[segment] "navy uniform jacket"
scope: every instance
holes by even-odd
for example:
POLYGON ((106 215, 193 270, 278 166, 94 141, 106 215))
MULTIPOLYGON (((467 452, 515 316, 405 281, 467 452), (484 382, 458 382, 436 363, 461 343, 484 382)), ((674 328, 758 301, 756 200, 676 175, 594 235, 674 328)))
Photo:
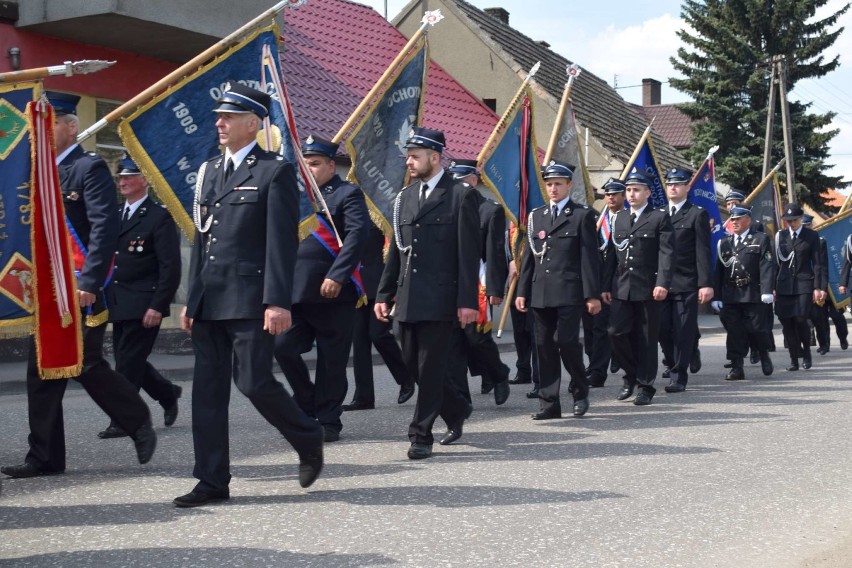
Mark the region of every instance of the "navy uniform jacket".
POLYGON ((776 251, 779 268, 775 290, 778 295, 788 295, 811 294, 814 289, 825 290, 827 285, 826 278, 826 270, 821 258, 818 233, 806 227, 802 227, 797 238, 793 244, 789 229, 780 230, 777 234, 780 251, 776 251), (784 261, 781 257, 787 257, 791 251, 795 253, 791 261, 784 261))
POLYGON ((327 221, 329 212, 343 244, 335 259, 329 250, 312 235, 301 241, 298 248, 295 274, 293 284, 293 303, 338 302, 348 302, 354 305, 358 298, 351 276, 361 260, 363 250, 370 221, 363 192, 356 186, 342 180, 337 174, 320 189, 327 206, 327 212, 320 213, 327 221), (344 285, 336 298, 324 298, 320 293, 322 282, 327 278, 344 285))
POLYGON ((78 280, 78 289, 96 294, 96 300, 92 312, 95 316, 104 310, 102 291, 109 272, 116 246, 120 221, 117 211, 116 187, 109 169, 104 160, 94 152, 86 152, 77 145, 58 166, 58 175, 66 214, 79 240, 88 252, 78 280))
POLYGON ((760 303, 762 294, 772 294, 775 283, 777 265, 774 256, 773 246, 769 237, 764 232, 749 231, 743 242, 734 248, 734 238, 732 234, 721 240, 719 246, 721 254, 717 260, 714 276, 714 299, 726 303, 760 303), (726 268, 723 263, 731 260, 734 255, 737 260, 726 268))
POLYGON ((706 210, 687 201, 675 215, 669 217, 674 231, 675 257, 670 293, 674 294, 695 292, 701 287, 712 287, 711 258, 711 239, 709 215, 706 210))
POLYGON ((293 275, 298 245, 299 193, 293 166, 275 153, 267 152, 255 145, 224 186, 221 180, 224 169, 224 156, 207 161, 199 203, 202 225, 212 217, 208 233, 196 232, 190 263, 186 317, 212 320, 263 319, 266 307, 270 305, 291 309, 293 275))
POLYGON ((403 188, 398 196, 399 230, 403 246, 412 246, 409 256, 398 250, 396 233, 392 238, 376 301, 382 303, 395 302, 395 320, 409 323, 429 321, 457 321, 457 308, 478 309, 478 282, 480 253, 479 216, 475 189, 465 183, 453 180, 452 175, 445 172, 421 208, 419 204, 420 181, 403 188))
POLYGON ((535 308, 547 308, 563 306, 582 306, 586 300, 600 297, 600 255, 595 227, 595 211, 584 205, 575 204, 569 200, 554 223, 551 219, 550 204, 534 209, 529 216, 527 230, 532 239, 532 245, 535 251, 540 252, 546 247, 544 257, 536 257, 528 248, 524 254, 518 284, 518 296, 526 298, 529 306, 535 308))
POLYGON ((631 301, 645 301, 653 298, 653 288, 658 287, 669 289, 671 285, 674 254, 674 239, 672 226, 668 215, 664 210, 652 209, 648 204, 631 229, 630 218, 631 211, 627 209, 616 214, 612 224, 609 254, 616 255, 616 262, 610 270, 603 284, 604 291, 611 291, 615 299, 631 301), (618 245, 624 246, 620 251, 618 245))
POLYGON ((485 262, 486 273, 485 277, 486 289, 486 296, 503 297, 505 284, 508 274, 508 264, 505 253, 506 239, 506 230, 505 213, 502 207, 495 201, 491 200, 476 191, 475 195, 479 202, 480 236, 482 245, 481 260, 485 262))
POLYGON ((141 320, 148 309, 154 309, 165 317, 169 315, 171 302, 180 284, 181 268, 180 243, 176 226, 170 215, 164 207, 153 202, 149 197, 145 197, 135 212, 128 221, 121 221, 112 282, 108 289, 108 303, 110 310, 110 321, 141 320))

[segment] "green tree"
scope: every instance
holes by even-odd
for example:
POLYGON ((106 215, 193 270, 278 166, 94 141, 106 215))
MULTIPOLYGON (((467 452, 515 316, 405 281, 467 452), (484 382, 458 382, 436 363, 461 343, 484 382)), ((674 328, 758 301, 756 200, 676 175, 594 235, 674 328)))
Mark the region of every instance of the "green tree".
MULTIPOLYGON (((717 176, 730 186, 749 191, 761 181, 769 90, 769 60, 774 56, 786 56, 788 93, 799 80, 822 77, 838 67, 839 57, 827 60, 823 54, 837 39, 844 29, 836 26, 838 18, 850 8, 848 3, 829 16, 818 19, 815 13, 830 0, 684 0, 681 16, 690 27, 677 32, 684 45, 670 61, 683 78, 670 78, 670 85, 691 96, 694 102, 678 105, 693 121, 693 146, 686 154, 693 163, 700 163, 711 146, 719 144, 721 148, 715 156, 717 176)), ((790 101, 789 105, 798 201, 806 202, 823 212, 829 210, 819 195, 828 189, 848 186, 841 177, 827 174, 828 143, 839 131, 829 128, 836 113, 816 114, 807 112, 813 103, 790 101)), ((780 115, 780 99, 778 101, 772 152, 773 166, 784 154, 780 115)))

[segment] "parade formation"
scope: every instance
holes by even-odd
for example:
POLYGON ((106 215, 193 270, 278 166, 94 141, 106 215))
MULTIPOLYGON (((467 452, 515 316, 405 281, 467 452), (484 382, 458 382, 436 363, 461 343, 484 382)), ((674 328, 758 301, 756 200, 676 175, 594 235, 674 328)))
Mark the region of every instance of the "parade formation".
MULTIPOLYGON (((399 387, 398 404, 414 399, 406 456, 413 461, 432 458, 434 446, 459 443, 474 408, 468 376, 481 376, 480 390, 503 406, 515 385, 529 384, 535 422, 584 417, 595 413, 595 389, 614 376, 622 380, 616 399, 639 407, 654 404, 658 378, 666 392, 676 396, 690 388, 690 377, 702 369, 698 313, 717 313, 726 333, 727 369, 703 369, 729 382, 779 374, 775 364, 791 373, 810 370, 831 347, 829 318, 835 323, 840 349, 848 349, 844 297, 852 286, 852 234, 834 249, 796 200, 785 203, 771 220, 748 203, 750 192, 730 191, 724 198, 730 218, 725 225, 690 197, 699 175, 685 167, 652 168, 633 162, 601 186, 603 204, 588 202, 573 191, 584 165, 557 158, 531 163, 533 137, 521 133, 513 161, 496 151, 525 120, 526 81, 479 158, 448 160, 444 153, 453 143, 425 117, 408 129, 402 145, 405 184, 384 193, 362 188, 355 174, 344 180, 336 171, 342 140, 295 135, 279 70, 267 60, 257 89, 238 77, 226 81, 209 109, 216 130, 197 134, 219 142, 215 154, 200 156, 188 206, 160 196, 154 154, 131 146, 112 172, 103 158, 79 145, 78 95, 49 91, 34 97, 51 105, 57 184, 76 270, 75 323, 80 328, 79 361, 60 376, 46 377, 44 355, 60 346, 33 336, 26 379, 29 417, 29 451, 18 464, 3 464, 0 472, 13 479, 62 474, 66 469, 62 401, 68 378, 78 381, 111 421, 98 438, 130 438, 140 465, 155 455, 158 421, 139 394, 141 389, 160 405, 165 428, 178 421, 183 389, 167 380, 147 361, 182 279, 178 226, 190 219, 192 236, 181 328, 190 336, 195 359, 191 403, 194 487, 172 503, 186 509, 230 499, 229 405, 232 383, 297 453, 299 486, 309 488, 324 471, 324 446, 346 438, 346 413, 375 408, 371 352, 375 345, 399 387), (500 316, 511 316, 518 363, 514 377, 491 336, 500 316), (112 323, 115 371, 103 356, 107 323, 112 323), (782 327, 786 362, 771 335, 776 317, 782 327), (355 392, 347 404, 349 353, 353 355, 355 392), (315 347, 317 364, 312 373, 302 357, 315 347), (272 373, 277 362, 290 390, 272 373), (447 431, 433 434, 439 417, 447 431)), ((195 108, 184 132, 195 136, 200 109, 195 108)))

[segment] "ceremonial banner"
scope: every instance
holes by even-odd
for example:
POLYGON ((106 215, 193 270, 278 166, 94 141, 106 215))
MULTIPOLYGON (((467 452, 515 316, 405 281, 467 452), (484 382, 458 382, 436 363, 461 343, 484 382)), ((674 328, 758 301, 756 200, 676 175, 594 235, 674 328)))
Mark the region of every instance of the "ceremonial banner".
POLYGON ((26 107, 31 130, 33 152, 31 173, 32 191, 32 247, 34 268, 32 282, 35 301, 35 341, 38 371, 42 379, 72 378, 81 374, 83 361, 81 312, 78 303, 70 234, 65 222, 65 215, 56 164, 54 133, 54 111, 46 99, 30 103, 26 107))
POLYGON ((852 210, 848 209, 825 222, 815 229, 826 240, 828 256, 828 292, 836 307, 841 308, 850 303, 850 294, 840 294, 839 289, 841 272, 844 262, 844 249, 847 237, 852 233, 852 210))
POLYGON ((30 177, 31 173, 31 133, 26 114, 26 105, 38 96, 41 83, 31 82, 6 85, 0 85, 0 167, 2 171, 0 178, 0 338, 20 336, 25 336, 31 331, 33 323, 32 315, 34 307, 30 235, 31 213, 30 177))
POLYGON ((398 193, 407 183, 407 171, 405 165, 406 150, 404 145, 413 127, 420 122, 425 91, 429 57, 428 44, 424 36, 420 42, 400 64, 401 69, 393 82, 366 112, 364 116, 345 141, 346 148, 351 158, 352 164, 348 177, 351 182, 360 186, 364 193, 372 220, 386 235, 390 235, 393 205, 398 193))
POLYGON ((627 174, 638 171, 645 174, 652 181, 651 193, 649 200, 649 205, 654 208, 661 208, 667 206, 668 202, 663 182, 650 135, 651 127, 649 126, 645 131, 636 148, 632 157, 622 172, 621 179, 624 180, 627 174))
POLYGON ((763 225, 765 233, 773 239, 778 229, 781 225, 782 208, 776 171, 771 171, 761 182, 745 199, 744 204, 751 207, 753 220, 759 220, 763 225))
POLYGON ((489 142, 480 154, 477 162, 481 164, 482 180, 487 188, 492 191, 505 210, 508 220, 520 229, 512 243, 513 255, 517 255, 517 242, 525 231, 529 212, 545 203, 547 199, 537 157, 537 146, 534 133, 532 91, 528 84, 522 94, 506 112, 496 126, 489 142))
POLYGON ((570 193, 572 202, 588 205, 594 204, 594 195, 586 166, 582 148, 577 139, 576 121, 572 102, 568 101, 568 107, 564 113, 562 123, 556 126, 559 130, 551 158, 570 164, 575 166, 572 189, 570 193))
POLYGON ((708 213, 711 225, 711 267, 715 271, 718 241, 725 237, 726 233, 724 229, 718 204, 715 183, 715 171, 714 160, 711 154, 704 162, 692 179, 688 199, 691 203, 703 207, 708 213))
POLYGON ((220 153, 215 124, 218 116, 212 111, 226 84, 230 81, 236 81, 258 90, 262 90, 260 65, 264 46, 268 46, 272 53, 278 53, 278 29, 274 23, 254 31, 243 41, 226 51, 138 109, 119 124, 119 134, 128 151, 186 236, 192 241, 195 231, 191 216, 197 172, 201 164, 220 153))

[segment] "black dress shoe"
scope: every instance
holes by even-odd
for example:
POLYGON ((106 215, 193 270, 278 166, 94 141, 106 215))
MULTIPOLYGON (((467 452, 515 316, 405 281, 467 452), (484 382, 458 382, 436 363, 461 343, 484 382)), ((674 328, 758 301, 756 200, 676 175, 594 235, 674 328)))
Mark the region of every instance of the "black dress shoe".
POLYGON ((552 406, 547 409, 540 411, 532 415, 532 420, 542 420, 557 419, 561 418, 561 408, 558 406, 552 406))
POLYGON ((175 498, 172 503, 178 507, 184 508, 195 507, 214 503, 224 501, 229 499, 229 492, 219 492, 211 493, 198 490, 194 490, 189 493, 175 498))
POLYGON ((447 445, 451 444, 461 438, 463 431, 463 425, 464 424, 460 423, 453 427, 448 429, 444 436, 440 439, 439 443, 442 445, 447 445))
POLYGON ((102 439, 109 439, 114 438, 127 437, 128 435, 123 429, 116 425, 111 423, 106 429, 98 433, 97 436, 102 439))
POLYGON ((375 408, 375 403, 370 403, 354 400, 351 403, 342 405, 342 411, 353 411, 373 409, 375 408))
POLYGON ((397 402, 399 404, 403 404, 409 400, 413 396, 415 392, 415 388, 414 383, 410 383, 412 384, 402 385, 400 389, 397 402))
POLYGON ((753 349, 750 353, 750 357, 749 360, 751 364, 756 364, 760 361, 760 357, 758 351, 753 349))
POLYGON ((172 426, 175 422, 178 415, 178 400, 182 395, 182 387, 175 385, 174 388, 174 400, 172 404, 164 409, 164 425, 168 427, 172 426))
POLYGON ((702 367, 702 363, 700 349, 696 348, 693 353, 689 366, 689 372, 693 374, 698 373, 702 367))
POLYGON ((829 352, 829 348, 827 347, 820 347, 817 349, 817 353, 821 355, 823 355, 829 352))
POLYGON ((640 390, 633 402, 634 405, 648 405, 652 403, 653 394, 652 394, 645 390, 640 390))
POLYGON ((329 425, 323 425, 324 435, 323 439, 325 443, 340 441, 340 431, 336 427, 329 425))
POLYGON ((840 338, 839 340, 840 348, 843 350, 847 350, 849 345, 847 339, 848 338, 840 338))
POLYGON ((603 378, 593 374, 587 377, 587 382, 590 388, 599 388, 604 386, 607 377, 603 377, 603 378))
POLYGON ((774 366, 768 353, 762 353, 760 357, 762 371, 765 376, 771 376, 774 370, 774 366))
POLYGON ((610 372, 612 373, 616 373, 620 370, 620 366, 614 358, 611 358, 610 365, 610 372))
POLYGON ((730 381, 745 380, 744 371, 741 367, 733 367, 728 373, 725 377, 725 381, 730 381))
POLYGON ((407 453, 408 458, 412 460, 425 459, 431 457, 432 453, 432 444, 412 443, 407 453))
POLYGON ((495 404, 499 406, 503 404, 508 400, 510 393, 510 389, 509 380, 504 381, 500 382, 493 385, 494 390, 494 394, 495 404))
POLYGON ((665 392, 670 393, 677 393, 684 392, 687 388, 681 383, 677 382, 673 382, 668 385, 664 388, 665 392))
POLYGON ((623 401, 629 398, 633 395, 634 390, 634 386, 624 386, 619 393, 616 400, 623 401))
POLYGON ((538 387, 534 387, 533 389, 526 393, 526 397, 529 399, 535 399, 539 398, 539 392, 540 392, 538 387))
POLYGON ((481 391, 480 389, 481 394, 488 394, 493 390, 495 386, 494 383, 483 382, 481 385, 481 391))
POLYGON ((532 382, 530 377, 524 376, 518 374, 513 378, 508 381, 511 384, 527 384, 532 382))
POLYGON ((669 379, 671 376, 671 369, 668 367, 666 367, 662 373, 661 376, 661 378, 669 379))
POLYGON ((0 473, 8 476, 12 478, 27 478, 41 476, 62 474, 64 471, 46 471, 31 463, 27 462, 19 465, 4 466, 0 469, 0 473))
POLYGON ((150 461, 155 451, 157 440, 157 436, 149 421, 139 428, 132 437, 134 442, 135 447, 139 463, 144 464, 150 461))
POLYGON ((576 417, 581 417, 586 414, 589 408, 589 404, 588 397, 574 402, 573 411, 573 415, 576 417))
POLYGON ((312 485, 319 476, 323 468, 324 461, 323 456, 323 446, 321 444, 313 450, 303 455, 300 455, 299 474, 299 483, 302 488, 306 488, 312 485))
POLYGON ((797 371, 799 370, 799 366, 798 361, 791 361, 790 365, 785 369, 788 371, 797 371))
POLYGON ((806 370, 811 368, 812 366, 812 359, 810 353, 806 353, 803 357, 802 364, 802 368, 806 370))

